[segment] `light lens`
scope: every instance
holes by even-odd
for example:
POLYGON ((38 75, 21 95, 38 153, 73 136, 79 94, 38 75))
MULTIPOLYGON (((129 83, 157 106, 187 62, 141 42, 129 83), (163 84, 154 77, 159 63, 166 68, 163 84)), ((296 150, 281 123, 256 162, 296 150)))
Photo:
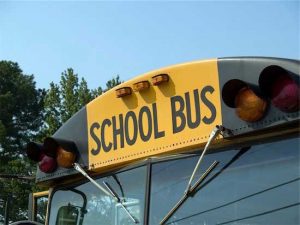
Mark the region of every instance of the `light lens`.
POLYGON ((57 156, 56 161, 57 159, 57 163, 60 167, 67 168, 71 168, 76 159, 76 154, 74 152, 68 151, 64 149, 60 146, 59 145, 57 152, 57 156))
POLYGON ((259 79, 259 85, 261 89, 266 96, 271 99, 272 104, 277 108, 283 112, 289 113, 292 112, 297 112, 299 109, 299 97, 300 93, 299 82, 299 77, 295 76, 290 72, 279 66, 273 65, 265 68, 261 73, 259 79))
POLYGON ((153 76, 152 79, 152 83, 155 87, 156 86, 160 85, 169 81, 169 77, 168 74, 158 74, 160 75, 153 76))
POLYGON ((149 88, 150 86, 149 82, 147 81, 141 81, 139 82, 138 82, 134 84, 133 83, 133 87, 134 91, 139 91, 137 92, 143 91, 149 88))
POLYGON ((50 173, 55 171, 57 167, 57 164, 55 158, 53 158, 44 154, 41 156, 41 160, 39 162, 39 168, 42 172, 46 173, 50 173))
POLYGON ((256 95, 250 88, 246 87, 243 87, 238 93, 235 98, 235 101, 236 113, 238 117, 245 121, 250 122, 255 122, 263 118, 267 108, 267 102, 263 99, 256 95))
POLYGON ((299 110, 299 98, 300 92, 299 87, 295 81, 291 78, 287 76, 279 76, 274 82, 272 86, 271 93, 271 100, 273 105, 279 109, 284 112, 295 112, 299 110))
POLYGON ((119 98, 127 96, 132 94, 132 89, 129 87, 124 87, 120 88, 116 90, 116 94, 117 98, 119 98))

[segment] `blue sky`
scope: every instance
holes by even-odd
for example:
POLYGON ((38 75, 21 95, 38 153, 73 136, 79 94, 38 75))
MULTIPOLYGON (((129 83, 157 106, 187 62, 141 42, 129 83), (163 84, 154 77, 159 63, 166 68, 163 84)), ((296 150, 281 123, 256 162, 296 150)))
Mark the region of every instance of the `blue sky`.
POLYGON ((62 72, 71 66, 79 76, 86 79, 90 88, 94 88, 105 85, 106 81, 119 74, 122 80, 126 80, 148 71, 174 64, 195 60, 229 56, 269 56, 299 59, 300 32, 300 8, 299 1, 286 1, 183 1, 93 1, 89 2, 65 1, 34 1, 30 2, 0 1, 0 60, 11 60, 17 62, 26 74, 34 74, 38 88, 48 88, 51 81, 58 83, 62 72))

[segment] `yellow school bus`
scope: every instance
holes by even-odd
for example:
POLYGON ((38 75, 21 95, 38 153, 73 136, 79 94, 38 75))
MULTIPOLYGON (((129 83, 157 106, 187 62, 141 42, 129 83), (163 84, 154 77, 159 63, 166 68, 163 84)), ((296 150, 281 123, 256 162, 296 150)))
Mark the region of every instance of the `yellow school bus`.
POLYGON ((180 64, 145 73, 114 88, 90 102, 63 125, 53 136, 45 138, 43 143, 30 142, 27 146, 27 156, 38 163, 36 183, 49 188, 49 198, 46 225, 87 225, 172 224, 181 225, 216 224, 266 224, 283 225, 300 224, 299 175, 300 168, 299 127, 299 82, 300 60, 262 57, 235 57, 233 58, 221 58, 180 64))

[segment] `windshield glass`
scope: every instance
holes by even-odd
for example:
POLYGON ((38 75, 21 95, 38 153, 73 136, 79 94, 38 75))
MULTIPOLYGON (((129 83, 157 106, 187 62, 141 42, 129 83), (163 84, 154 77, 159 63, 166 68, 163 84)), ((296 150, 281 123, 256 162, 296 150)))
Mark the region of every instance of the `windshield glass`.
MULTIPOLYGON (((49 223, 51 225, 59 224, 57 217, 59 210, 65 207, 78 208, 78 218, 83 217, 82 219, 78 219, 78 224, 87 225, 128 225, 133 223, 121 204, 116 202, 113 198, 105 194, 90 182, 88 182, 81 185, 65 190, 62 189, 55 192, 52 199, 49 223)), ((138 220, 139 224, 144 224, 144 209, 145 201, 146 179, 146 167, 139 167, 134 169, 115 174, 114 176, 108 176, 100 179, 96 179, 97 183, 103 186, 103 182, 108 183, 121 199, 123 204, 133 217, 138 220)))
MULTIPOLYGON (((272 224, 280 225, 287 224, 294 225, 299 224, 299 213, 300 209, 299 194, 299 175, 300 167, 299 158, 300 154, 299 139, 292 139, 283 141, 264 144, 253 146, 248 150, 233 150, 229 151, 212 153, 205 156, 201 167, 194 178, 198 179, 214 160, 219 162, 218 166, 211 172, 200 187, 198 191, 181 206, 165 224, 187 225, 206 224, 251 224, 259 225, 272 224)), ((152 165, 151 178, 150 207, 149 224, 158 224, 183 195, 190 176, 199 157, 192 157, 188 158, 159 163, 152 165)))

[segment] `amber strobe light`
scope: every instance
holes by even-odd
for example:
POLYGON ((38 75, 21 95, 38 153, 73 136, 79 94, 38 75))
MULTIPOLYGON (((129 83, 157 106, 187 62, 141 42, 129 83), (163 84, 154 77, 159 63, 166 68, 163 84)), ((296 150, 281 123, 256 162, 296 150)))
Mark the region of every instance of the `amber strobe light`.
POLYGON ((134 83, 133 86, 134 91, 139 91, 137 92, 143 91, 149 88, 150 87, 150 83, 147 81, 139 81, 141 82, 134 83))
POLYGON ((116 90, 116 94, 117 98, 119 98, 127 96, 132 94, 132 89, 129 87, 124 87, 120 88, 116 90))
POLYGON ((155 86, 160 85, 169 81, 169 77, 168 74, 158 74, 160 75, 156 75, 152 77, 152 84, 155 86))
POLYGON ((227 106, 234 108, 238 117, 244 121, 249 122, 254 122, 262 119, 266 111, 267 107, 267 102, 255 92, 253 86, 252 88, 246 83, 240 80, 236 79, 232 79, 226 83, 223 87, 222 92, 222 96, 223 100, 227 106))
POLYGON ((272 66, 268 67, 264 69, 260 75, 259 79, 259 83, 260 87, 266 96, 271 99, 272 104, 277 108, 282 111, 288 113, 293 112, 297 112, 299 109, 299 102, 300 90, 299 85, 296 80, 293 79, 291 74, 290 74, 284 69, 278 66, 272 66))

